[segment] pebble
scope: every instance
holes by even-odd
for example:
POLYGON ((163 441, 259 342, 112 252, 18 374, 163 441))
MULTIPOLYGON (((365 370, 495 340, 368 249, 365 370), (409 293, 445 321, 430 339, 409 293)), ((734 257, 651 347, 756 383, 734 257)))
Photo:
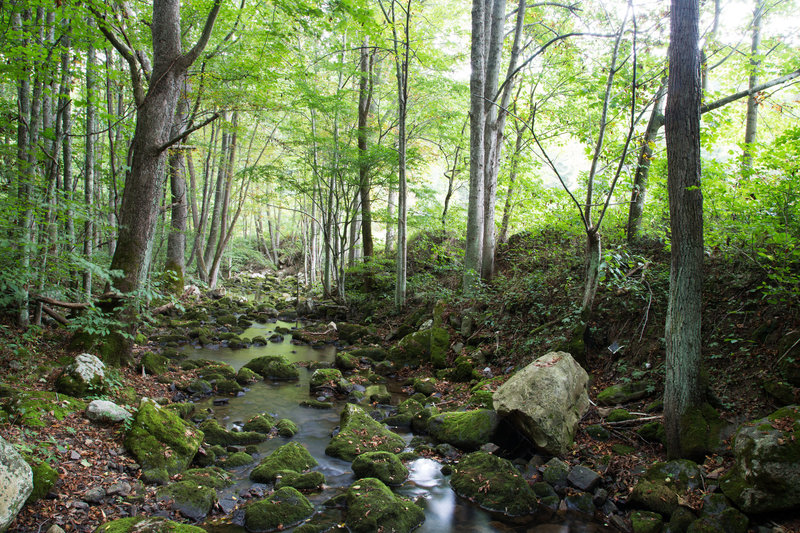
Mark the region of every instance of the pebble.
POLYGON ((73 449, 70 453, 70 459, 76 461, 81 459, 81 454, 74 450, 73 449))
POLYGON ((83 499, 85 502, 92 503, 100 503, 104 499, 106 495, 106 491, 101 487, 96 487, 91 489, 90 489, 84 494, 83 499))
POLYGON ((54 524, 45 532, 48 533, 65 533, 65 532, 61 527, 56 524, 54 524))
POLYGON ((74 501, 70 503, 70 507, 74 509, 82 509, 84 510, 89 508, 89 504, 83 501, 74 501))
POLYGON ((131 493, 132 489, 131 485, 125 481, 121 481, 113 484, 107 489, 106 494, 111 495, 117 494, 121 496, 126 496, 131 493))

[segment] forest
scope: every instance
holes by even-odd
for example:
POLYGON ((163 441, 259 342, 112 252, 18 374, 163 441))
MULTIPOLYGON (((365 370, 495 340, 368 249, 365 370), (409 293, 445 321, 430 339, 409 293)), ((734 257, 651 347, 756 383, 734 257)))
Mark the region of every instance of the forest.
POLYGON ((507 0, 110 0, 13 0, 0 8, 0 532, 192 532, 553 531, 715 532, 800 531, 800 21, 797 0, 578 0, 535 2, 507 0))

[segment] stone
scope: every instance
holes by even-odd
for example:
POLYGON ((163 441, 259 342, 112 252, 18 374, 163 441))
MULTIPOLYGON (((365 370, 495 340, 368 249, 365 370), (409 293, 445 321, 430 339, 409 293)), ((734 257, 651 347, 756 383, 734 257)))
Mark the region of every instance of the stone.
POLYGON ((90 393, 96 394, 103 391, 105 387, 105 364, 97 357, 91 354, 85 353, 77 355, 73 362, 65 368, 57 379, 55 385, 57 391, 77 398, 83 397, 90 393))
POLYGON ((65 532, 61 527, 56 524, 52 524, 47 530, 46 533, 65 533, 65 532))
POLYGON ((422 364, 430 362, 437 368, 446 368, 446 355, 450 340, 449 332, 441 327, 433 327, 429 329, 410 333, 404 336, 397 345, 391 348, 388 353, 388 358, 400 365, 418 366, 422 364))
POLYGON ((649 511, 635 511, 631 513, 631 529, 633 533, 659 533, 664 525, 660 514, 649 511))
POLYGON ((352 464, 353 473, 357 479, 364 478, 376 478, 387 485, 401 485, 409 475, 409 471, 396 455, 390 452, 375 451, 377 452, 367 452, 356 457, 352 464))
POLYGON ((575 465, 570 471, 567 478, 570 484, 582 491, 590 491, 594 489, 601 480, 600 474, 588 468, 581 465, 575 465))
POLYGON ((86 417, 94 422, 105 423, 115 423, 122 422, 132 417, 132 414, 125 409, 110 401, 106 400, 94 400, 86 407, 86 417))
POLYGON ((148 399, 143 399, 140 405, 133 423, 124 440, 124 444, 142 468, 142 478, 147 482, 163 484, 167 482, 170 476, 177 474, 186 469, 202 443, 204 433, 182 419, 174 411, 167 409, 148 399))
POLYGON ((281 419, 276 423, 276 427, 279 436, 287 438, 291 438, 299 431, 299 427, 295 423, 289 419, 281 419))
POLYGON ((494 406, 499 416, 507 420, 532 441, 539 448, 552 455, 564 455, 572 444, 579 421, 588 408, 589 400, 587 392, 588 374, 575 360, 571 355, 565 352, 552 352, 539 358, 518 372, 495 392, 493 399, 494 406))
POLYGON ((338 352, 335 357, 335 363, 336 367, 342 370, 355 370, 358 366, 358 361, 355 357, 350 354, 346 352, 338 352))
POLYGON ((721 487, 725 495, 733 501, 739 509, 747 513, 763 513, 794 509, 800 507, 800 437, 800 406, 793 405, 781 408, 764 418, 743 424, 736 432, 733 439, 734 466, 721 480, 721 487))
POLYGON ((313 515, 314 509, 309 500, 293 487, 282 487, 266 499, 253 502, 245 508, 244 519, 244 524, 248 531, 256 533, 286 529, 298 523, 313 515))
POLYGON ((679 507, 671 514, 669 522, 668 531, 676 533, 681 533, 686 531, 692 522, 696 521, 696 517, 690 510, 685 507, 679 507))
POLYGON ((559 459, 554 457, 545 464, 543 470, 543 480, 552 485, 562 486, 566 485, 570 469, 568 465, 559 459))
POLYGON ((406 427, 410 427, 414 417, 424 410, 423 405, 411 397, 397 406, 397 410, 396 414, 389 416, 383 421, 390 426, 406 427))
POLYGON ((582 513, 588 515, 592 515, 594 512, 594 506, 591 494, 584 492, 580 492, 575 494, 568 494, 565 498, 564 502, 568 511, 573 511, 582 513))
POLYGON ((353 344, 362 339, 370 337, 372 334, 371 330, 367 327, 362 325, 346 323, 341 322, 337 324, 338 335, 339 339, 349 344, 353 344))
POLYGON ((26 503, 32 503, 46 496, 50 490, 54 487, 59 477, 58 472, 46 462, 44 460, 32 468, 33 482, 33 490, 27 499, 26 503))
POLYGON ((330 388, 334 390, 338 390, 343 379, 343 376, 340 370, 331 368, 320 368, 315 370, 310 378, 309 385, 311 391, 315 391, 324 388, 330 388))
POLYGON ((190 482, 198 486, 202 486, 217 489, 221 489, 234 484, 234 481, 229 473, 218 467, 211 467, 190 469, 185 471, 181 474, 181 481, 185 481, 190 482))
POLYGON ((128 482, 124 481, 120 481, 112 484, 106 490, 107 495, 111 496, 116 495, 122 496, 124 497, 129 495, 132 491, 132 486, 128 482))
POLYGON ((0 436, 0 531, 5 531, 20 511, 34 488, 32 469, 12 445, 0 436))
POLYGON ((347 404, 340 415, 340 431, 331 440, 325 450, 325 454, 350 461, 362 453, 370 451, 388 451, 394 453, 400 452, 405 446, 405 441, 398 435, 390 431, 382 424, 376 421, 362 408, 353 404, 347 404))
POLYGON ((299 370, 288 362, 284 356, 263 356, 251 360, 243 366, 249 369, 260 375, 265 379, 282 380, 295 380, 299 379, 299 370))
POLYGON ((380 480, 373 478, 365 478, 356 481, 348 489, 346 495, 346 504, 345 525, 353 533, 372 533, 378 531, 393 531, 399 533, 409 533, 425 521, 425 516, 423 510, 415 504, 397 496, 384 484, 380 480))
POLYGON ((254 463, 254 458, 247 453, 243 452, 235 452, 226 458, 223 464, 224 468, 236 468, 248 465, 254 463))
POLYGON ((280 488, 285 486, 294 488, 301 491, 310 491, 315 490, 322 486, 325 482, 325 478, 323 473, 318 471, 313 471, 300 473, 290 470, 281 470, 276 474, 275 488, 280 488))
POLYGON ((375 403, 389 405, 391 402, 391 394, 383 384, 376 385, 369 385, 364 392, 364 397, 371 403, 375 403))
POLYGON ((152 352, 145 352, 140 359, 140 366, 147 374, 157 376, 163 374, 167 371, 167 367, 168 359, 161 355, 156 354, 152 352))
POLYGON ((243 431, 239 432, 226 430, 215 419, 210 419, 205 421, 198 426, 203 432, 205 442, 212 445, 218 445, 225 446, 254 444, 267 440, 268 436, 262 433, 253 431, 243 431))
POLYGON ((253 481, 261 483, 270 483, 274 481, 279 471, 286 470, 290 470, 298 472, 303 472, 319 464, 310 454, 306 448, 296 442, 291 442, 278 448, 269 455, 261 460, 258 466, 251 472, 249 477, 253 481))
POLYGON ((104 500, 106 496, 106 490, 102 487, 95 487, 86 491, 81 499, 84 501, 91 504, 96 504, 100 503, 104 500))
POLYGON ((537 500, 536 496, 527 482, 510 461, 479 451, 464 456, 455 467, 450 482, 452 488, 459 496, 475 502, 483 508, 491 511, 503 513, 510 516, 517 516, 530 513, 536 508, 537 500))
POLYGON ((205 530, 199 527, 174 522, 162 517, 152 516, 138 516, 115 520, 101 525, 93 533, 198 533, 205 533, 205 530))
POLYGON ((217 501, 217 493, 213 488, 205 486, 189 481, 179 481, 158 489, 157 496, 159 500, 172 500, 171 508, 179 512, 184 516, 193 520, 201 520, 207 516, 217 501))
POLYGON ((644 480, 664 485, 677 493, 682 493, 699 488, 703 485, 702 474, 698 465, 691 460, 683 459, 679 459, 666 462, 657 462, 650 467, 643 476, 644 480))
POLYGON ((727 424, 710 404, 706 403, 698 407, 689 408, 679 421, 679 430, 681 435, 679 455, 700 462, 709 454, 724 450, 722 439, 722 432, 727 424))
POLYGON ((652 421, 641 426, 636 432, 640 437, 649 442, 657 442, 664 443, 666 438, 664 426, 660 421, 652 421))
POLYGON ((678 508, 679 502, 678 495, 671 489, 664 484, 654 483, 640 478, 629 497, 629 502, 634 505, 652 511, 656 512, 663 516, 670 516, 672 512, 678 508))
POLYGON ((648 384, 643 382, 631 382, 629 383, 623 383, 611 386, 598 393, 597 398, 597 404, 605 406, 611 406, 628 403, 648 396, 648 384))
POLYGON ((480 409, 475 411, 457 412, 448 412, 432 417, 428 424, 428 430, 431 436, 437 441, 447 443, 467 451, 473 451, 490 442, 499 422, 497 414, 494 410, 480 409))
POLYGON ((242 429, 248 432, 255 432, 267 434, 269 433, 275 425, 276 421, 272 416, 267 413, 262 413, 252 417, 246 421, 242 429))

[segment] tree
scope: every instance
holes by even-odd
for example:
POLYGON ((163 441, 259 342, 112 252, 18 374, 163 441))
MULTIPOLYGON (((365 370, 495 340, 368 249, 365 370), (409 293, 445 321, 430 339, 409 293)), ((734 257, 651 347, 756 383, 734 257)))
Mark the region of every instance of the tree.
MULTIPOLYGON (((125 59, 129 65, 136 104, 136 127, 132 143, 131 169, 123 191, 118 242, 111 264, 111 270, 119 270, 124 274, 114 281, 114 287, 122 293, 132 293, 140 289, 145 280, 152 256, 153 241, 158 214, 158 203, 163 189, 165 176, 164 167, 168 148, 180 140, 169 137, 180 91, 180 84, 188 69, 192 65, 208 43, 221 5, 221 0, 215 0, 197 43, 186 53, 182 53, 182 38, 179 0, 154 0, 151 30, 153 46, 152 73, 145 55, 131 49, 116 37, 108 20, 102 14, 98 17, 101 30, 109 41, 125 59), (151 81, 146 92, 140 68, 151 81)), ((130 342, 125 342, 119 353, 121 363, 126 362, 130 352, 130 342)))
POLYGON ((703 260, 703 199, 701 189, 700 118, 701 88, 698 21, 699 7, 696 0, 672 0, 668 93, 665 115, 671 243, 670 284, 665 336, 666 342, 666 375, 664 401, 666 440, 668 455, 674 457, 683 455, 683 422, 688 414, 702 404, 704 396, 700 380, 701 354, 701 299, 703 260))

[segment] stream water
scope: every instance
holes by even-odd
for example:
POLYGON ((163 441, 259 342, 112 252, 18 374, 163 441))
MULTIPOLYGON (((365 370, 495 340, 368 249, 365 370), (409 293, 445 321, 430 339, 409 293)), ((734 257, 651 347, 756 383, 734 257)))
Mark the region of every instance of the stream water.
MULTIPOLYGON (((289 418, 299 426, 299 432, 291 439, 304 445, 319 463, 315 469, 325 474, 326 482, 324 491, 307 495, 318 510, 324 509, 323 502, 338 494, 354 481, 349 462, 328 456, 324 452, 334 428, 339 425, 339 415, 344 403, 339 401, 334 409, 320 410, 298 406, 301 401, 309 398, 309 380, 311 371, 301 369, 299 382, 278 382, 264 381, 251 384, 245 395, 229 399, 228 404, 215 406, 210 398, 197 404, 197 410, 212 409, 218 422, 229 430, 257 414, 267 411, 277 418, 289 418)), ((526 517, 525 523, 502 521, 456 495, 450 488, 448 478, 440 473, 441 464, 429 459, 419 459, 408 464, 410 475, 407 481, 394 491, 403 496, 424 502, 426 521, 415 531, 426 533, 511 531, 533 533, 550 533, 614 531, 574 516, 558 515, 526 517)), ((291 344, 291 335, 285 335, 283 342, 231 351, 228 347, 185 348, 190 359, 208 359, 228 363, 238 370, 253 358, 268 355, 284 355, 290 362, 311 361, 334 361, 336 349, 333 345, 320 348, 291 344)), ((256 464, 231 471, 236 483, 220 492, 220 505, 229 513, 240 501, 240 494, 255 485, 247 477, 256 464)), ((203 527, 212 533, 245 533, 245 529, 231 520, 230 516, 226 519, 206 523, 203 527)), ((273 324, 255 325, 240 336, 248 339, 260 335, 268 338, 276 326, 293 327, 292 323, 279 322, 273 324)), ((289 440, 281 437, 276 437, 258 445, 260 457, 264 457, 289 440)), ((413 435, 400 433, 408 443, 413 435)))

